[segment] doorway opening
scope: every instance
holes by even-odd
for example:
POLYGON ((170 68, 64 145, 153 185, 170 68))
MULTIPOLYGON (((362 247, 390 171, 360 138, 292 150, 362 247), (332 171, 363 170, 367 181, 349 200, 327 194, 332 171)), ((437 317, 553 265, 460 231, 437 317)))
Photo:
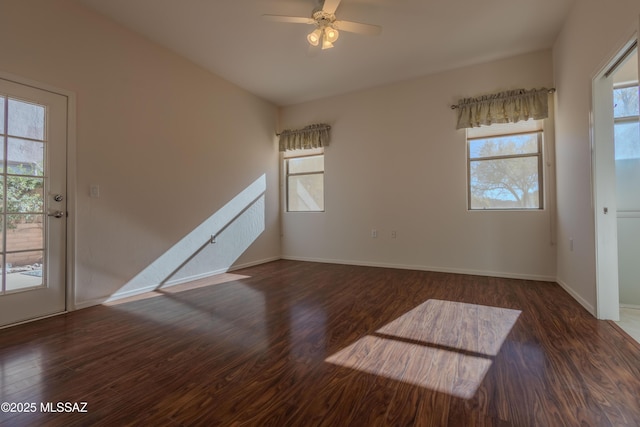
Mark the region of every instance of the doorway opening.
POLYGON ((596 248, 597 318, 619 321, 620 311, 620 275, 627 276, 629 272, 629 264, 625 262, 622 271, 619 262, 624 260, 629 246, 626 237, 619 239, 619 233, 628 233, 629 224, 626 220, 636 216, 640 219, 640 196, 636 196, 638 185, 635 174, 640 178, 640 174, 634 169, 640 160, 640 133, 638 121, 638 76, 637 33, 622 47, 609 63, 593 80, 593 94, 592 139, 594 210, 596 248))
POLYGON ((640 178, 640 116, 638 58, 637 44, 629 49, 627 54, 611 74, 613 79, 614 119, 614 152, 617 208, 618 280, 620 311, 620 320, 619 325, 640 343, 640 265, 637 261, 637 255, 640 251, 640 178))

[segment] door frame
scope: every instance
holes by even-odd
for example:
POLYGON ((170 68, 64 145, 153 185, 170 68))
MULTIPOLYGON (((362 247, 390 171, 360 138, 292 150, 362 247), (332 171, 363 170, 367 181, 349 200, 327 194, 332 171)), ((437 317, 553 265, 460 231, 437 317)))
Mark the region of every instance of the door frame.
MULTIPOLYGON (((66 156, 67 162, 66 185, 67 208, 66 245, 65 285, 66 301, 66 312, 75 310, 75 283, 76 271, 75 267, 76 251, 76 149, 76 93, 71 91, 0 70, 0 78, 14 82, 19 84, 54 93, 67 98, 67 141, 66 156)), ((29 322, 38 319, 31 319, 21 323, 29 322)))
POLYGON ((592 167, 592 205, 594 218, 595 242, 596 318, 603 320, 619 320, 618 246, 617 231, 617 197, 615 189, 615 163, 613 151, 613 130, 614 126, 613 107, 613 84, 611 79, 605 78, 605 74, 624 54, 639 36, 640 16, 613 51, 600 66, 592 78, 590 124, 592 167), (604 212, 605 207, 609 209, 609 213, 604 212))

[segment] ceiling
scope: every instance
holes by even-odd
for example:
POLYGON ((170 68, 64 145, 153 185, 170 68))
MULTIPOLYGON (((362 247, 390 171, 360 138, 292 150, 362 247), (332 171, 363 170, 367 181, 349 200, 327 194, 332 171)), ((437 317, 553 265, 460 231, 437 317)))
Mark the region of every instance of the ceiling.
POLYGON ((316 4, 313 0, 80 0, 83 4, 108 16, 127 27, 187 58, 214 73, 277 105, 285 106, 430 74, 451 69, 551 47, 574 0, 343 0, 336 12, 337 19, 380 25, 384 28, 379 36, 367 36, 342 32, 333 49, 322 51, 315 56, 309 55, 306 35, 314 29, 312 25, 273 22, 262 19, 263 14, 288 15, 309 17, 316 4))

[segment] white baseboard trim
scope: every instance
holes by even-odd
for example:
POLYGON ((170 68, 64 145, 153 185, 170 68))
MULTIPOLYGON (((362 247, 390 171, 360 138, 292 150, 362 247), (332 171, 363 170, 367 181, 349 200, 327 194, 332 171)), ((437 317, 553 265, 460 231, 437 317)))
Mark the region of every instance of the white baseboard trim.
POLYGON ((319 258, 311 258, 283 256, 282 259, 298 261, 314 262, 336 264, 362 266, 372 267, 391 268, 408 270, 429 271, 447 273, 493 277, 551 282, 556 282, 556 277, 550 276, 524 274, 501 272, 453 268, 444 268, 429 266, 371 262, 364 261, 344 260, 327 259, 319 258))
POLYGON ((226 272, 230 272, 259 265, 264 264, 282 259, 280 256, 274 256, 276 257, 271 257, 259 260, 231 266, 226 272))
POLYGON ((107 301, 108 298, 95 298, 97 299, 93 299, 74 303, 74 308, 70 311, 75 311, 83 309, 102 304, 107 301))
POLYGON ((163 284, 155 284, 136 289, 123 292, 116 292, 109 296, 74 303, 74 309, 77 310, 118 300, 135 296, 156 290, 161 287, 164 288, 174 286, 208 278, 217 275, 233 271, 258 265, 282 259, 278 256, 231 266, 232 267, 220 269, 169 281, 163 284))
POLYGON ((620 304, 620 308, 624 308, 640 310, 640 305, 626 304, 620 304))
POLYGON ((589 303, 581 296, 565 283, 557 278, 556 282, 571 296, 591 314, 597 318, 597 315, 595 307, 589 303))

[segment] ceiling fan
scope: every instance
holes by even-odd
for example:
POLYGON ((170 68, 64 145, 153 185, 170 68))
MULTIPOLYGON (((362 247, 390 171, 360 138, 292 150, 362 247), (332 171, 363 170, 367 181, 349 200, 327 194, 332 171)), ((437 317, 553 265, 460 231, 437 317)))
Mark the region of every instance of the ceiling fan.
POLYGON ((266 14, 262 17, 268 20, 280 22, 308 24, 312 24, 316 27, 307 37, 309 44, 314 47, 320 45, 322 50, 334 47, 333 44, 339 37, 339 31, 343 31, 367 35, 376 35, 380 34, 382 30, 381 26, 341 20, 336 19, 335 12, 342 0, 325 0, 322 6, 314 9, 310 18, 279 15, 272 15, 266 14))

